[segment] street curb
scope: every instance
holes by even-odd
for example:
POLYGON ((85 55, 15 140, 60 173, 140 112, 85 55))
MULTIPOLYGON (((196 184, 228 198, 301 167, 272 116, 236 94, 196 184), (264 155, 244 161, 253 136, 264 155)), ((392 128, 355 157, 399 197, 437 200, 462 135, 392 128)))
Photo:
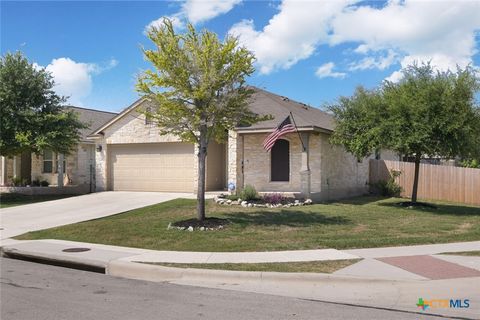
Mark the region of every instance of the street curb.
POLYGON ((14 248, 0 247, 0 256, 15 259, 28 261, 51 265, 59 266, 81 270, 90 271, 100 273, 105 273, 106 265, 97 261, 92 260, 83 258, 75 258, 74 256, 67 258, 64 256, 52 254, 47 255, 45 254, 39 254, 35 252, 26 251, 22 250, 18 250, 14 248))
POLYGON ((380 282, 384 283, 407 282, 419 282, 416 280, 395 280, 358 277, 340 276, 322 273, 292 273, 270 272, 246 271, 215 270, 209 269, 183 268, 168 267, 139 262, 135 262, 116 260, 110 262, 106 268, 105 273, 112 276, 142 280, 158 282, 181 280, 187 280, 225 282, 279 282, 311 283, 314 282, 334 282, 365 283, 380 282))

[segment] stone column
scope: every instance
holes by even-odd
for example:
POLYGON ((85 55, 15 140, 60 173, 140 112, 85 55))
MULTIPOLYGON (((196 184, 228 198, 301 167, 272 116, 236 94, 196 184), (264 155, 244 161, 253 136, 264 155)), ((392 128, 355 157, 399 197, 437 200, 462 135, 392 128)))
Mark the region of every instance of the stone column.
POLYGON ((8 180, 7 165, 7 157, 5 156, 1 156, 1 170, 0 185, 4 186, 5 185, 6 185, 8 180))
POLYGON ((18 171, 17 168, 18 163, 17 158, 19 157, 15 156, 13 158, 13 178, 17 178, 18 171))
POLYGON ((228 179, 227 183, 227 187, 234 186, 236 190, 229 190, 233 192, 243 189, 243 183, 242 179, 243 171, 243 166, 242 162, 243 158, 243 145, 242 141, 243 137, 233 130, 228 132, 227 159, 228 168, 227 169, 228 174, 227 175, 228 179))
POLYGON ((57 173, 58 171, 57 180, 57 187, 62 188, 63 186, 64 176, 63 171, 64 173, 64 163, 63 165, 64 159, 64 154, 58 154, 57 165, 57 173))
POLYGON ((309 133, 301 133, 301 137, 305 148, 305 150, 302 150, 301 159, 301 168, 300 172, 301 182, 301 191, 302 197, 306 198, 310 198, 311 190, 311 173, 309 165, 309 133))

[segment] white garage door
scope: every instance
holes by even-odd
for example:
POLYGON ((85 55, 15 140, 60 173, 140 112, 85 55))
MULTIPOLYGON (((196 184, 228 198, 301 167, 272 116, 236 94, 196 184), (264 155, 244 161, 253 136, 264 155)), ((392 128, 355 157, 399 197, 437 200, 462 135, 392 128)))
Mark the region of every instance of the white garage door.
POLYGON ((109 145, 110 189, 118 191, 162 191, 193 192, 194 176, 194 145, 186 143, 154 143, 150 144, 137 144, 109 145))

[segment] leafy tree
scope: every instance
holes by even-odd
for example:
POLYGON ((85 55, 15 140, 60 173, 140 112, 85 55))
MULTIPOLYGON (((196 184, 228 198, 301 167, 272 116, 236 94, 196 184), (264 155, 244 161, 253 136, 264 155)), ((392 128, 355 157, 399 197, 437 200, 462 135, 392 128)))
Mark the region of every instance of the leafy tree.
POLYGON ((248 104, 252 91, 245 83, 245 78, 253 73, 254 55, 243 47, 239 47, 238 39, 228 36, 222 43, 215 33, 205 30, 198 34, 191 24, 185 34, 176 34, 170 20, 165 19, 160 27, 153 27, 148 32, 148 36, 155 46, 153 50, 143 49, 145 58, 154 66, 155 70, 146 70, 138 79, 137 90, 154 104, 154 110, 146 115, 158 124, 161 134, 174 134, 184 141, 194 143, 198 148, 198 162, 197 215, 199 220, 205 220, 205 162, 209 142, 213 140, 221 142, 226 139, 228 130, 240 124, 250 124, 264 119, 249 110, 248 104))
POLYGON ((337 123, 331 142, 345 146, 346 150, 361 158, 365 157, 379 149, 389 149, 414 159, 415 165, 415 174, 411 201, 416 204, 420 163, 422 156, 453 158, 457 156, 468 158, 474 157, 479 152, 480 138, 480 117, 479 108, 476 104, 475 95, 479 88, 479 82, 472 68, 459 69, 455 72, 435 72, 430 64, 413 65, 403 70, 403 79, 397 83, 385 81, 379 89, 370 91, 359 87, 352 97, 342 97, 336 105, 330 106, 337 123))
POLYGON ((0 154, 4 156, 13 156, 25 151, 38 153, 43 150, 50 150, 61 153, 68 153, 79 140, 79 130, 86 126, 77 120, 77 115, 62 106, 66 99, 55 94, 52 89, 54 85, 51 75, 43 69, 36 68, 19 52, 14 54, 8 53, 0 59, 0 124, 1 128, 0 139, 0 154))

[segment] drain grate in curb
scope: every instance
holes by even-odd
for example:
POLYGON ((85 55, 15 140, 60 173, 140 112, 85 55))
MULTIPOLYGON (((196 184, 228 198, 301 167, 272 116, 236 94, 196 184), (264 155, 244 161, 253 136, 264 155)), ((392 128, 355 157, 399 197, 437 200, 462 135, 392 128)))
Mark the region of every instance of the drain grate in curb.
POLYGON ((92 250, 89 248, 67 248, 62 250, 63 252, 72 253, 83 252, 92 250))

